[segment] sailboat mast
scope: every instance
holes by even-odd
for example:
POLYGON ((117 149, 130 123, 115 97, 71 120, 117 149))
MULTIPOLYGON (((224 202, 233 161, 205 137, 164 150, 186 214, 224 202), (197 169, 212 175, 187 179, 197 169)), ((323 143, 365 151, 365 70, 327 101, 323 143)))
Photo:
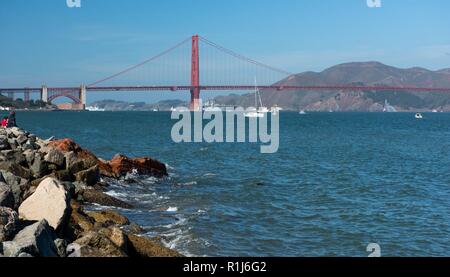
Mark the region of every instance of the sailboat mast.
POLYGON ((254 79, 255 85, 255 102, 256 108, 258 111, 258 90, 256 77, 256 75, 254 79))

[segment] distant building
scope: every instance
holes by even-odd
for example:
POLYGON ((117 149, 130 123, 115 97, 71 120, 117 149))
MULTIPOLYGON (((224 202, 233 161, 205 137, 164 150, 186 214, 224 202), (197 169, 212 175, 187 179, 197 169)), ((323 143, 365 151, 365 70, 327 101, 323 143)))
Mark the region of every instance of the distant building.
POLYGON ((63 110, 84 110, 84 108, 82 104, 65 103, 62 103, 57 105, 58 109, 63 110))

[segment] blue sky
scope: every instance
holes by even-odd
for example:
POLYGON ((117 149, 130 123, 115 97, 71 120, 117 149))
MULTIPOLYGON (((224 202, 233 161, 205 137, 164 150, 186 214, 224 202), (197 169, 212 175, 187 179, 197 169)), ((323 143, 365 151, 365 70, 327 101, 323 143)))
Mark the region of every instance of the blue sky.
MULTIPOLYGON (((162 1, 142 0, 81 0, 82 8, 68 8, 65 0, 1 0, 0 8, 0 87, 22 86, 38 86, 45 83, 49 86, 74 85, 89 83, 149 57, 196 33, 247 56, 292 72, 300 72, 310 70, 319 71, 336 64, 345 62, 375 60, 398 67, 422 66, 431 69, 450 68, 450 0, 382 0, 382 8, 368 8, 365 0, 166 0, 162 1)), ((152 102, 164 98, 176 98, 183 94, 172 94, 156 93, 152 95, 139 93, 121 94, 104 93, 89 97, 90 101, 102 98, 111 98, 152 102)))

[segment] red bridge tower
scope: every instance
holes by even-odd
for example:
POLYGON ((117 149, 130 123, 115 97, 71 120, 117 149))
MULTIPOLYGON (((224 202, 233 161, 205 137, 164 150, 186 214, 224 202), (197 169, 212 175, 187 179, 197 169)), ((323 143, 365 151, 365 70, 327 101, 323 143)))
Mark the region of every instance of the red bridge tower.
POLYGON ((198 35, 194 35, 193 37, 192 35, 192 50, 191 73, 191 91, 190 89, 191 96, 190 110, 197 110, 201 108, 200 105, 200 76, 199 53, 199 37, 198 35))

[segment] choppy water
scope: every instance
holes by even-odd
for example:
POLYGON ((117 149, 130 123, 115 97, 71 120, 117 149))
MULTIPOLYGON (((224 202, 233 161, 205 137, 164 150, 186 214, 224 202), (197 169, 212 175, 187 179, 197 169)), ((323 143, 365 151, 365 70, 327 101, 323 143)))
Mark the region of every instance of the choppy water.
POLYGON ((42 137, 70 137, 100 156, 108 159, 118 152, 133 156, 149 155, 169 164, 170 178, 160 181, 151 178, 130 184, 120 183, 112 185, 110 194, 137 205, 139 209, 122 211, 134 221, 143 226, 148 234, 162 236, 168 245, 188 255, 233 256, 367 256, 366 245, 373 242, 380 244, 382 256, 446 256, 450 254, 450 114, 426 114, 423 121, 414 120, 414 114, 316 113, 303 116, 296 113, 282 113, 280 121, 280 148, 277 154, 260 154, 257 144, 174 144, 169 137, 172 124, 169 113, 122 112, 86 113, 72 112, 50 113, 19 113, 17 121, 20 125, 42 137))

